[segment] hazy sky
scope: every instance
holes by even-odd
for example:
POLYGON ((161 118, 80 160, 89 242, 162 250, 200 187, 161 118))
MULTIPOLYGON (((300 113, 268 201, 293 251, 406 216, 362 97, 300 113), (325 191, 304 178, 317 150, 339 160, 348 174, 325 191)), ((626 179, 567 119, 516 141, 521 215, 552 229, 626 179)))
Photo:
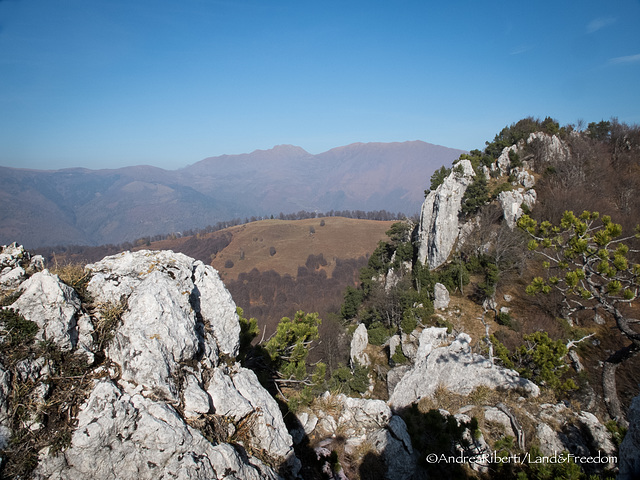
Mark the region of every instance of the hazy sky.
POLYGON ((527 116, 556 118, 562 124, 616 118, 631 124, 640 123, 640 0, 469 1, 333 0, 0 0, 0 165, 45 169, 72 167, 106 168, 145 163, 174 170, 213 155, 244 153, 281 144, 295 144, 314 154, 354 142, 421 140, 460 149, 480 148, 505 126, 527 116))

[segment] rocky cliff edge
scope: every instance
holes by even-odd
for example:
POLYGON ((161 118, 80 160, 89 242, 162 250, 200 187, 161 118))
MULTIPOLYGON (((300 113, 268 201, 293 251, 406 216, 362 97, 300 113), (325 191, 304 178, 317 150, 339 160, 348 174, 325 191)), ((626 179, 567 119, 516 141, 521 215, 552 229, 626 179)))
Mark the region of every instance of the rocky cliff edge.
MULTIPOLYGON (((42 268, 41 259, 33 259, 16 244, 3 248, 0 256, 4 305, 3 363, 0 369, 0 442, 5 449, 11 439, 20 438, 38 450, 38 458, 28 457, 35 478, 153 479, 168 478, 193 479, 227 478, 248 479, 295 477, 301 464, 294 454, 293 443, 275 399, 260 385, 255 373, 237 364, 240 328, 234 302, 213 268, 181 254, 165 251, 125 252, 86 266, 84 281, 77 290, 62 282, 59 277, 42 268), (21 394, 20 404, 29 408, 18 407, 15 396, 21 394)), ((29 470, 16 457, 11 466, 18 474, 29 470)), ((6 451, 18 458, 19 454, 10 447, 6 451)))

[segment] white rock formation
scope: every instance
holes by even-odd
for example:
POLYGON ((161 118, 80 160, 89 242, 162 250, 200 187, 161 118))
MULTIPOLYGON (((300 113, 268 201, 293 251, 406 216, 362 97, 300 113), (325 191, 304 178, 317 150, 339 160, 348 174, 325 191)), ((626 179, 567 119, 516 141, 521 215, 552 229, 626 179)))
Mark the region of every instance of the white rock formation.
POLYGON ((366 366, 370 364, 369 358, 365 351, 368 344, 368 335, 366 325, 360 323, 354 332, 350 348, 350 358, 352 364, 357 363, 361 365, 366 366))
MULTIPOLYGON (((388 270, 384 279, 384 287, 386 292, 389 292, 392 288, 396 286, 401 279, 408 273, 411 272, 412 267, 412 263, 407 261, 403 261, 397 270, 392 267, 388 270)), ((394 252, 392 256, 391 261, 393 263, 395 259, 396 253, 394 252)))
POLYGON ((62 282, 57 275, 53 275, 47 269, 33 275, 21 284, 19 288, 22 292, 21 296, 10 306, 21 313, 26 319, 36 323, 39 328, 36 338, 40 340, 51 340, 63 350, 70 350, 75 347, 78 336, 76 317, 80 309, 81 302, 74 290, 62 282))
POLYGON ((267 452, 273 457, 287 460, 294 471, 299 470, 300 462, 294 457, 293 448, 293 441, 287 429, 276 401, 261 385, 253 371, 237 366, 233 375, 233 382, 239 393, 250 403, 252 408, 251 417, 251 436, 249 442, 257 451, 267 452))
POLYGON ((437 348, 446 344, 448 340, 447 327, 432 327, 423 329, 420 335, 417 352, 415 356, 416 364, 421 363, 424 361, 434 348, 437 348))
POLYGON ((535 190, 529 190, 525 192, 522 188, 518 190, 506 191, 501 192, 498 196, 498 200, 503 210, 503 215, 507 224, 511 229, 515 228, 517 221, 523 214, 522 205, 524 204, 530 208, 535 204, 536 196, 535 190))
MULTIPOLYGON (((0 293, 5 292, 9 292, 17 288, 20 283, 26 279, 26 272, 24 266, 29 257, 23 246, 15 243, 0 247, 0 293)), ((35 271, 34 265, 26 268, 30 268, 35 271)), ((43 259, 40 255, 37 259, 43 259)))
POLYGON ((513 145, 509 147, 505 147, 502 151, 496 162, 491 167, 492 171, 500 170, 500 175, 506 175, 508 172, 511 164, 510 153, 515 152, 517 153, 519 149, 517 145, 513 145))
POLYGON ((555 455, 566 450, 565 446, 557 432, 546 423, 542 422, 538 422, 536 426, 536 438, 542 454, 550 456, 555 455))
MULTIPOLYGON (((212 414, 222 415, 232 422, 243 422, 245 438, 241 440, 249 452, 259 452, 284 474, 296 477, 300 464, 293 451, 293 443, 276 402, 261 385, 253 372, 233 362, 238 349, 240 328, 235 306, 214 269, 184 255, 171 252, 140 251, 112 256, 87 267, 94 274, 87 287, 96 305, 121 305, 124 312, 104 353, 109 361, 97 371, 88 373, 97 378, 79 411, 70 446, 55 456, 49 456, 47 448, 42 451, 34 478, 154 479, 159 478, 201 479, 220 478, 279 478, 272 467, 228 444, 216 444, 190 425, 201 424, 212 414)), ((81 309, 80 300, 73 290, 44 269, 19 285, 21 294, 12 306, 40 327, 39 338, 52 340, 64 350, 84 351, 90 357, 98 352, 91 333, 102 317, 98 308, 93 319, 81 309)), ((34 360, 26 358, 14 367, 21 379, 45 386, 49 368, 44 358, 34 360)), ((7 434, 2 421, 6 395, 1 381, 9 377, 0 373, 0 442, 7 434)), ((44 402, 49 392, 36 387, 34 402, 44 402)), ((33 429, 44 427, 34 420, 33 429)))
POLYGON ((423 330, 424 342, 422 336, 414 368, 405 375, 397 385, 389 401, 390 406, 395 410, 401 409, 419 401, 423 397, 432 396, 438 387, 443 387, 454 393, 467 395, 480 385, 499 390, 516 389, 531 397, 539 396, 539 387, 532 382, 520 377, 516 371, 492 365, 488 359, 471 352, 470 337, 462 332, 450 345, 438 347, 434 344, 446 333, 446 329, 432 329, 423 330))
POLYGON ((393 368, 387 372, 387 386, 388 396, 391 397, 397 385, 412 367, 410 365, 405 364, 393 368))
POLYGON ((211 400, 208 394, 201 387, 197 378, 191 374, 187 374, 185 381, 185 386, 183 390, 183 401, 185 417, 188 418, 192 418, 197 417, 202 414, 208 414, 211 410, 211 400))
POLYGON ((570 151, 566 144, 561 139, 555 135, 549 135, 542 132, 534 132, 536 133, 531 133, 527 139, 527 144, 537 143, 542 149, 540 153, 541 157, 553 162, 564 162, 570 155, 570 151))
POLYGON ((178 387, 175 382, 179 369, 179 364, 195 358, 199 348, 199 340, 196 327, 197 321, 189 302, 189 290, 184 293, 174 287, 173 279, 159 271, 153 271, 142 280, 128 299, 128 308, 122 317, 122 324, 116 332, 115 337, 108 350, 108 356, 122 368, 122 380, 142 387, 145 394, 160 393, 171 402, 179 402, 178 387))
POLYGON ((436 283, 434 289, 434 296, 433 307, 435 310, 439 310, 448 308, 450 301, 450 297, 448 289, 444 285, 440 283, 436 283))
POLYGON ((387 468, 386 472, 380 472, 382 478, 393 480, 399 480, 412 477, 416 467, 414 452, 405 422, 398 416, 393 415, 388 405, 382 400, 359 399, 347 397, 343 394, 335 395, 326 392, 316 406, 317 410, 307 413, 308 418, 320 418, 313 428, 308 430, 306 434, 321 438, 329 438, 321 444, 329 450, 332 439, 338 435, 342 435, 348 438, 344 450, 349 454, 354 454, 359 446, 366 442, 373 447, 374 452, 383 457, 387 468))
POLYGON ((525 169, 521 168, 518 168, 515 174, 516 176, 516 182, 520 185, 526 189, 532 189, 535 184, 535 180, 534 176, 525 169))
POLYGON ((476 174, 468 160, 462 160, 457 163, 452 172, 438 188, 427 195, 422 207, 418 235, 419 246, 418 251, 418 260, 430 269, 436 268, 446 261, 459 235, 460 227, 458 218, 464 193, 476 174), (455 170, 461 170, 461 174, 455 170))
POLYGON ((485 422, 489 422, 500 425, 504 430, 505 435, 508 435, 517 438, 514 432, 508 415, 501 410, 497 408, 492 406, 484 407, 484 416, 485 422))
POLYGON ((578 416, 578 421, 582 426, 584 430, 588 432, 587 438, 592 452, 600 452, 602 456, 616 456, 616 447, 611 440, 611 436, 608 430, 598 419, 595 415, 589 412, 583 411, 578 416))
POLYGON ((87 269, 94 273, 87 289, 94 297, 103 302, 120 302, 122 297, 127 298, 145 279, 156 271, 169 279, 177 288, 179 294, 185 298, 179 301, 180 307, 184 308, 186 299, 189 310, 194 308, 196 315, 201 315, 204 321, 211 328, 216 344, 211 346, 214 350, 234 357, 238 352, 240 327, 234 303, 215 270, 182 254, 169 251, 141 251, 137 252, 126 252, 106 258, 94 264, 87 265, 87 269))
POLYGON ((139 394, 131 395, 124 392, 110 381, 99 381, 78 415, 78 425, 73 434, 70 447, 58 456, 43 456, 34 475, 36 479, 52 478, 67 480, 82 478, 105 479, 156 479, 160 478, 205 479, 218 478, 249 479, 278 478, 274 471, 258 460, 250 457, 248 462, 229 444, 212 444, 198 431, 186 424, 173 407, 163 402, 158 402, 139 394))
POLYGON ((389 358, 390 358, 395 354, 397 347, 401 347, 401 339, 400 335, 396 334, 389 338, 388 343, 389 354, 389 358))
POLYGON ((6 448, 9 442, 11 435, 11 421, 12 423, 11 413, 9 410, 9 397, 11 394, 11 375, 0 363, 0 449, 6 448))

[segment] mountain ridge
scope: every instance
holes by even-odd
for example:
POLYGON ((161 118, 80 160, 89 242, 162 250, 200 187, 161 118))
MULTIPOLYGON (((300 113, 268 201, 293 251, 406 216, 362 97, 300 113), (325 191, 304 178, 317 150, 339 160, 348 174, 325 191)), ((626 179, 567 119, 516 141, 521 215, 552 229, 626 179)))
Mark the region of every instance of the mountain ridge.
POLYGON ((411 214, 417 212, 423 199, 424 186, 437 167, 450 164, 464 151, 417 141, 388 143, 376 142, 345 145, 314 155, 294 145, 278 145, 268 150, 256 150, 250 153, 209 157, 180 169, 166 170, 148 165, 94 170, 79 167, 60 170, 31 170, 3 167, 0 182, 0 199, 5 207, 0 214, 0 242, 18 241, 30 248, 45 246, 75 244, 94 245, 132 241, 142 237, 200 228, 234 218, 275 215, 280 212, 346 210, 385 210, 411 214))

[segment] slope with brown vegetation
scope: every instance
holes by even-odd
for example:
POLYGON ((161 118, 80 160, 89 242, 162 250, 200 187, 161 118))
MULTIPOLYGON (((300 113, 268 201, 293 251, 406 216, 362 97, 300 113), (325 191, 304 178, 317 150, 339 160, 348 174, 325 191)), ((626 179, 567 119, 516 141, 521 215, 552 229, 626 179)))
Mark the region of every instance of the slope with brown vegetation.
POLYGON ((339 311, 345 288, 358 282, 360 268, 366 265, 369 254, 374 251, 379 241, 386 239, 385 233, 394 222, 356 219, 340 217, 325 217, 300 220, 264 220, 236 226, 208 234, 164 240, 137 247, 157 250, 168 249, 181 252, 210 264, 216 268, 237 305, 243 307, 246 317, 256 317, 262 334, 268 338, 274 331, 280 319, 285 316, 292 317, 296 311, 317 312, 324 321, 321 330, 331 329, 332 321, 328 315, 339 311))
POLYGON ((330 276, 336 265, 336 259, 350 259, 369 255, 376 247, 378 242, 386 238, 385 233, 393 222, 386 222, 335 217, 329 217, 295 221, 265 220, 235 227, 227 230, 232 236, 231 242, 211 260, 211 265, 219 271, 223 279, 237 279, 241 273, 247 273, 255 268, 262 272, 273 270, 282 275, 298 276, 299 268, 305 266, 310 255, 323 255, 324 261, 320 268, 330 276))

